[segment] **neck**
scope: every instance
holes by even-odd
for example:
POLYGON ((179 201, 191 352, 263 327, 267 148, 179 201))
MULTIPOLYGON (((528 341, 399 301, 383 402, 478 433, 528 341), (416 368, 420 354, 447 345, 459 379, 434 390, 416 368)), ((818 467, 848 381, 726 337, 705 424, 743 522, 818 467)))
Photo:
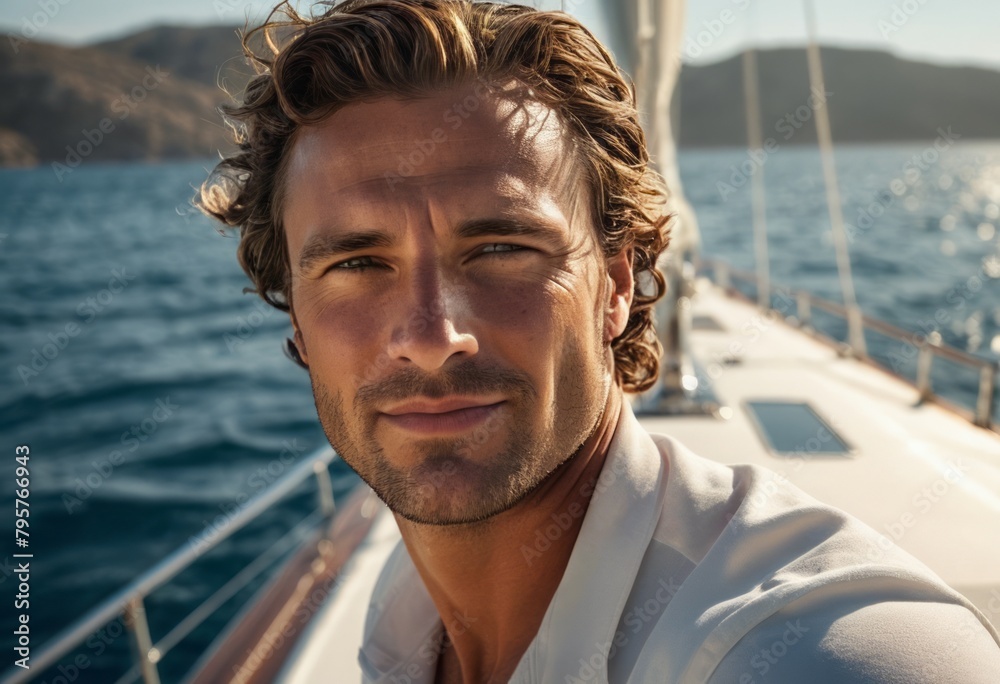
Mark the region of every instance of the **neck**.
POLYGON ((396 516, 405 545, 435 604, 445 626, 447 647, 441 650, 442 671, 461 672, 461 677, 445 676, 448 681, 481 682, 507 682, 534 637, 567 566, 617 425, 623 396, 618 386, 611 386, 605 408, 592 435, 577 452, 528 497, 513 508, 483 523, 456 528, 415 524, 396 516), (555 523, 560 533, 543 535, 546 544, 539 544, 539 533, 555 523))

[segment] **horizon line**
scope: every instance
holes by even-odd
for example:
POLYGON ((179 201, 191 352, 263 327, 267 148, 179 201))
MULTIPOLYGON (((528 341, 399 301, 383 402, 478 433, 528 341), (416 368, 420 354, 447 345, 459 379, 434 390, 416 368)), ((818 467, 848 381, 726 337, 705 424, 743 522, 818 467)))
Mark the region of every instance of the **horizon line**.
MULTIPOLYGON (((1000 58, 991 61, 968 55, 946 57, 896 49, 886 49, 885 44, 843 41, 834 39, 820 41, 821 48, 829 48, 860 52, 875 52, 889 55, 907 61, 938 66, 958 68, 976 68, 1000 72, 1000 58)), ((83 39, 72 39, 57 35, 45 35, 25 40, 71 48, 96 47, 103 43, 124 39, 148 31, 160 28, 175 28, 198 29, 223 28, 241 29, 245 25, 225 22, 205 22, 158 21, 150 23, 138 24, 127 30, 117 30, 83 39)), ((756 42, 743 44, 734 49, 715 51, 707 56, 690 59, 682 56, 682 64, 695 67, 707 66, 727 61, 750 49, 761 51, 771 51, 787 49, 806 49, 807 41, 794 42, 780 39, 762 39, 756 42)), ((8 36, 21 35, 15 26, 7 24, 1 24, 0 32, 8 36)))

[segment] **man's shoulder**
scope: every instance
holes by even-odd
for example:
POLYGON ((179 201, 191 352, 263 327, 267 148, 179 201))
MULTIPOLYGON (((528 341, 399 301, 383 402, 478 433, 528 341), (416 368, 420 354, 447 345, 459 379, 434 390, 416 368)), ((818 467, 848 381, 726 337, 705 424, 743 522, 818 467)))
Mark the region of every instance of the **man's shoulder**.
POLYGON ((724 464, 698 455, 678 440, 666 435, 650 434, 666 465, 665 488, 659 522, 653 536, 654 541, 675 548, 704 570, 735 556, 742 562, 733 572, 763 580, 792 567, 801 575, 810 577, 850 567, 865 568, 880 566, 917 575, 933 584, 943 585, 942 581, 925 565, 848 512, 819 500, 799 488, 783 473, 753 464, 724 464))
MULTIPOLYGON (((793 653, 788 639, 802 645, 784 662, 816 665, 831 653, 845 654, 839 664, 846 671, 862 665, 865 657, 885 658, 886 649, 905 653, 907 642, 927 644, 955 631, 941 627, 948 618, 974 620, 980 651, 997 650, 997 642, 971 604, 922 563, 849 514, 816 500, 773 471, 753 465, 725 465, 697 456, 674 438, 651 435, 668 467, 661 518, 651 541, 681 553, 690 561, 691 570, 672 596, 645 645, 638 669, 653 672, 696 672, 705 680, 718 665, 737 677, 712 680, 742 682, 794 681, 798 679, 767 679, 749 660, 772 670, 778 666, 763 659, 773 643, 778 651, 793 653), (882 633, 882 647, 852 655, 851 645, 877 644, 865 635, 887 618, 894 624, 882 633), (928 617, 935 623, 921 632, 916 628, 928 617), (813 626, 801 621, 808 614, 813 626)), ((920 657, 907 659, 908 664, 923 667, 920 657)), ((670 554, 648 554, 649 559, 670 558, 670 554)), ((644 568, 643 576, 655 576, 656 568, 644 568)), ((875 678, 856 681, 894 682, 875 678)))
POLYGON ((869 596, 784 609, 756 627, 731 649, 711 675, 708 684, 755 684, 808 681, 812 684, 909 684, 916 682, 932 682, 946 684, 994 684, 1000 680, 1000 647, 977 617, 964 606, 946 603, 897 600, 887 597, 878 601, 869 596))
POLYGON ((667 474, 660 522, 654 534, 654 540, 674 547, 697 564, 707 560, 751 536, 766 535, 770 543, 760 547, 761 553, 771 559, 771 564, 793 560, 835 537, 840 542, 858 542, 841 545, 837 550, 857 561, 859 553, 872 562, 893 555, 879 550, 877 533, 844 511, 819 501, 799 488, 780 472, 752 464, 725 464, 700 456, 677 439, 667 435, 652 433, 651 437, 666 465, 667 474), (779 543, 782 552, 774 556, 774 543, 779 543))

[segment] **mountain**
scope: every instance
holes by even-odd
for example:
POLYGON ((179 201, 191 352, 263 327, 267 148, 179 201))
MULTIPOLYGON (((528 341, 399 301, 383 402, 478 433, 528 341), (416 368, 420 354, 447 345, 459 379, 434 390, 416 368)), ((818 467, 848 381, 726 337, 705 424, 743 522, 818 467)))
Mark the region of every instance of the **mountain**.
POLYGON ((29 167, 37 165, 39 161, 34 146, 22 135, 12 130, 0 128, 0 154, 1 166, 12 167, 29 167))
POLYGON ((231 92, 241 92, 252 72, 244 60, 237 26, 188 27, 176 26, 158 26, 119 38, 98 43, 92 46, 105 52, 146 64, 160 64, 179 77, 213 88, 223 87, 231 92))
POLYGON ((0 101, 0 166, 23 165, 27 161, 57 162, 71 168, 92 160, 150 160, 174 158, 210 157, 229 144, 216 107, 224 100, 218 89, 181 77, 167 63, 154 60, 145 63, 92 47, 76 48, 26 41, 0 41, 0 91, 6 94, 0 101))
MULTIPOLYGON (((207 158, 232 149, 217 107, 241 91, 252 72, 242 55, 236 26, 189 27, 159 26, 90 46, 74 48, 24 40, 0 41, 0 150, 0 166, 21 166, 54 162, 68 168, 92 160, 151 160, 173 158, 207 158)), ((945 67, 903 60, 883 52, 826 48, 822 49, 835 142, 916 141, 936 139, 938 127, 950 127, 964 139, 1000 137, 1000 72, 968 67, 945 67)), ((718 63, 684 68, 680 84, 680 144, 687 147, 745 145, 741 60, 736 56, 718 63)), ((764 135, 783 145, 815 143, 805 50, 789 48, 763 51, 758 54, 764 135)))
MULTIPOLYGON (((951 128, 964 139, 1000 137, 1000 72, 980 68, 943 66, 907 61, 884 52, 830 48, 821 49, 834 142, 912 141, 936 140, 938 127, 951 128)), ((742 55, 738 55, 722 62, 683 69, 680 80, 681 146, 746 145, 746 134, 743 98, 742 55)), ((790 131, 795 130, 788 141, 795 144, 816 143, 816 132, 811 109, 807 57, 804 49, 789 48, 760 51, 757 57, 764 138, 771 137, 783 145, 790 131)))

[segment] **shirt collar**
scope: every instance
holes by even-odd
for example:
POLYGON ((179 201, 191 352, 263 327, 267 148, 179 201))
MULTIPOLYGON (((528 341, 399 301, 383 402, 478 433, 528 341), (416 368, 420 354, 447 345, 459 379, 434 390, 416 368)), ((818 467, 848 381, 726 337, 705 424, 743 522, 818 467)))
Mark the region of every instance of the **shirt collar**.
MULTIPOLYGON (((593 496, 565 571, 537 633, 509 682, 516 684, 562 681, 565 674, 580 671, 582 660, 601 672, 606 671, 607 657, 619 619, 660 516, 666 467, 654 442, 638 422, 628 401, 623 399, 618 424, 600 475, 593 486, 593 496)), ((367 683, 380 684, 405 675, 412 684, 433 684, 438 646, 443 632, 441 619, 402 542, 384 569, 371 605, 359 659, 367 683)))
POLYGON ((654 442, 638 422, 628 401, 623 399, 618 425, 567 567, 538 632, 510 681, 515 683, 563 681, 568 673, 577 673, 584 664, 600 672, 606 671, 607 657, 623 610, 643 558, 660 518, 665 464, 654 442))

